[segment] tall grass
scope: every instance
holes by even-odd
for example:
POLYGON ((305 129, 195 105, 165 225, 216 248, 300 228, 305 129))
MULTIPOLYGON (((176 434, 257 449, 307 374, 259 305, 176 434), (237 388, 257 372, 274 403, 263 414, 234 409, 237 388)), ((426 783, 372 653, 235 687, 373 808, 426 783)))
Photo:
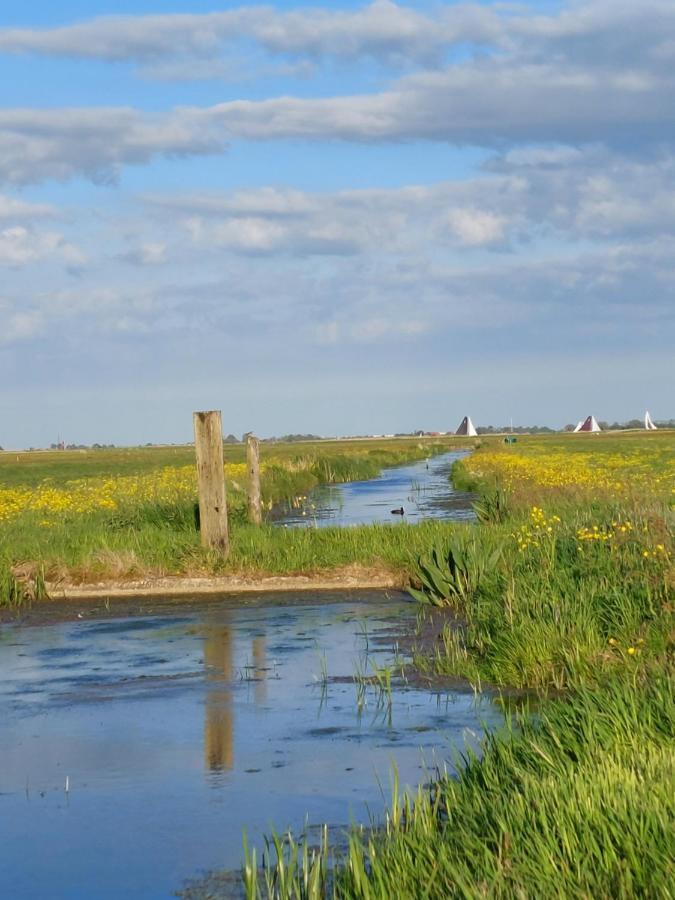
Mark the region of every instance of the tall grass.
MULTIPOLYGON (((414 661, 423 670, 467 678, 477 687, 496 685, 525 692, 524 705, 503 733, 486 736, 478 756, 469 751, 457 763, 458 775, 417 789, 415 797, 395 795, 383 822, 353 829, 348 844, 314 896, 379 900, 392 897, 531 898, 670 898, 675 877, 675 626, 672 516, 667 497, 556 489, 540 492, 536 483, 494 500, 495 481, 470 478, 463 484, 483 491, 481 520, 468 534, 458 529, 429 543, 413 574, 415 596, 452 612, 433 651, 421 646, 414 661)), ((268 898, 304 897, 298 878, 290 885, 267 893, 268 898)), ((654 464, 668 464, 659 453, 654 464)))
POLYGON ((334 892, 336 897, 365 898, 416 897, 440 898, 455 897, 669 897, 675 873, 675 837, 671 826, 675 812, 675 756, 672 743, 675 736, 675 709, 672 678, 658 667, 636 680, 625 675, 608 683, 601 693, 584 687, 566 700, 549 702, 536 718, 521 715, 516 729, 507 736, 488 736, 481 760, 468 753, 456 779, 443 779, 403 801, 401 813, 390 817, 385 829, 353 834, 348 853, 338 870, 334 892))

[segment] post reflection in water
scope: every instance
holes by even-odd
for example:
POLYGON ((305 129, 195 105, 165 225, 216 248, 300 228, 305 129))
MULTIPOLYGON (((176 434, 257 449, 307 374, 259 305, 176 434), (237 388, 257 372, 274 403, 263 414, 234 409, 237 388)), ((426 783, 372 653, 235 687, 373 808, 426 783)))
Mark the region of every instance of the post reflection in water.
POLYGON ((234 716, 231 684, 233 676, 232 630, 229 624, 208 626, 204 638, 204 659, 207 680, 215 683, 207 694, 205 708, 204 744, 205 764, 210 771, 232 770, 234 762, 234 744, 233 740, 234 716))
MULTIPOLYGON (((234 711, 232 694, 234 674, 234 636, 230 623, 207 625, 204 635, 204 661, 207 682, 211 682, 205 703, 204 750, 206 768, 211 771, 232 770, 234 763, 234 711)), ((246 668, 255 684, 254 700, 257 706, 266 703, 267 695, 266 637, 264 633, 251 638, 252 666, 246 668)))

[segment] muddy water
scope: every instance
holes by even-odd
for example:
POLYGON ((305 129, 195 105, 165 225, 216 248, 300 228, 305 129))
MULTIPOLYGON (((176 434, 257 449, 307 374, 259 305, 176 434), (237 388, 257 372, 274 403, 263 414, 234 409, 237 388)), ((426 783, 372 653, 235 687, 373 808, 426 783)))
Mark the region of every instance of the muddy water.
POLYGON ((384 469, 378 478, 335 485, 327 485, 316 488, 298 508, 289 510, 280 520, 280 524, 292 525, 343 526, 376 523, 417 522, 424 519, 452 519, 465 520, 474 518, 472 507, 473 495, 455 490, 449 478, 452 465, 456 460, 465 456, 465 452, 450 452, 411 464, 384 469), (403 515, 392 515, 392 509, 404 509, 403 515))
POLYGON ((390 704, 371 687, 360 709, 358 686, 348 680, 358 670, 367 672, 394 659, 397 634, 413 631, 416 607, 402 596, 361 593, 279 604, 281 598, 176 606, 158 604, 122 618, 87 617, 64 622, 1 626, 0 639, 0 894, 14 898, 169 897, 188 880, 214 868, 240 866, 243 827, 254 845, 270 827, 301 829, 305 820, 343 825, 381 811, 392 763, 397 764, 402 784, 416 784, 450 757, 452 748, 476 743, 482 729, 502 719, 490 701, 477 702, 470 691, 438 693, 395 682, 390 704))

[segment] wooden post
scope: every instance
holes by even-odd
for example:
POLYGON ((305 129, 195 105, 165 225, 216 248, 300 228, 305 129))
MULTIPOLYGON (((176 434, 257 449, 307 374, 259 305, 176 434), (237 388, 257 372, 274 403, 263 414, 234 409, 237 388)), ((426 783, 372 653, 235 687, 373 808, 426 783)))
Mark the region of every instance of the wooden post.
POLYGON ((193 414, 198 482, 201 541, 203 546, 219 550, 226 555, 229 550, 229 543, 223 455, 222 421, 220 411, 202 411, 193 414))
POLYGON ((247 436, 247 461, 249 480, 248 505, 248 518, 251 523, 259 525, 262 521, 259 452, 259 440, 250 432, 247 436))

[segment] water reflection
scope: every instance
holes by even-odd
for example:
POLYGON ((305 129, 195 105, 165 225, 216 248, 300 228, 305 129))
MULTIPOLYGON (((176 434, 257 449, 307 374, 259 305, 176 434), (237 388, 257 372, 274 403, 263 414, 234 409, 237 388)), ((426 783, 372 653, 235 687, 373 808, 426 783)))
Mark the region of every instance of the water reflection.
POLYGON ((0 663, 0 895, 70 900, 74 897, 127 898, 169 897, 186 879, 207 868, 240 866, 242 828, 260 853, 270 827, 301 829, 306 820, 344 825, 380 812, 392 762, 397 766, 402 785, 414 786, 447 762, 451 772, 456 750, 475 745, 484 728, 502 720, 500 711, 475 699, 472 690, 434 693, 412 683, 392 684, 391 715, 384 715, 376 685, 368 684, 360 716, 354 674, 393 664, 395 640, 415 628, 416 606, 401 595, 361 592, 335 595, 332 603, 271 597, 267 606, 246 600, 181 606, 156 604, 135 616, 3 627, 0 663), (25 861, 25 847, 41 848, 29 867, 25 861))
POLYGON ((204 639, 204 659, 207 681, 216 684, 207 694, 205 707, 204 746, 205 765, 211 771, 230 770, 234 764, 234 716, 231 684, 233 677, 233 661, 232 630, 230 624, 221 624, 207 629, 204 639))
MULTIPOLYGON (((213 772, 233 769, 234 763, 234 720, 233 693, 235 674, 232 625, 220 623, 208 626, 204 636, 204 662, 209 689, 205 703, 204 746, 205 767, 213 772)), ((256 705, 261 706, 266 702, 267 694, 266 636, 263 632, 252 637, 251 642, 252 665, 245 665, 243 678, 255 682, 254 699, 256 705)))

